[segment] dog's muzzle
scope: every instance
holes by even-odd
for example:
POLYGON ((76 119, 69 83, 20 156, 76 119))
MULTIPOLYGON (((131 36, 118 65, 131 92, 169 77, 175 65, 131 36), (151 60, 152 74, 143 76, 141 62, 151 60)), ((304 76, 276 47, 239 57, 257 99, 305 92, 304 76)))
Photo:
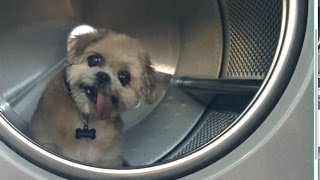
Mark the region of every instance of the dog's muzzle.
POLYGON ((96 105, 97 115, 100 119, 106 119, 110 117, 112 112, 113 105, 116 101, 116 100, 115 96, 107 94, 105 91, 106 87, 110 85, 111 81, 110 77, 107 73, 103 72, 98 72, 96 75, 96 80, 97 82, 95 86, 86 86, 84 85, 82 86, 84 90, 86 95, 90 101, 96 105))

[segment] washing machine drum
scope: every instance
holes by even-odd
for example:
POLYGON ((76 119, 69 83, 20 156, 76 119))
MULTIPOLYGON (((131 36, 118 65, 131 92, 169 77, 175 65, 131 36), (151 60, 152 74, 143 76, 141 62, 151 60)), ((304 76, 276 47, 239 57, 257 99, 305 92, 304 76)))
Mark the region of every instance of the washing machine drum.
POLYGON ((239 145, 262 123, 278 101, 291 77, 301 50, 304 35, 307 9, 304 1, 272 0, 163 0, 159 1, 139 0, 124 0, 84 1, 80 0, 62 1, 18 1, 12 0, 0 2, 1 15, 0 52, 1 56, 0 77, 0 105, 1 115, 0 132, 3 142, 22 156, 38 166, 61 176, 69 178, 97 179, 120 178, 177 178, 200 169, 220 159, 239 145), (123 144, 123 157, 131 166, 123 169, 103 168, 71 160, 47 150, 28 138, 28 127, 45 87, 56 74, 64 68, 66 57, 66 43, 72 29, 78 29, 85 24, 94 27, 111 29, 138 39, 149 54, 156 70, 162 78, 161 87, 162 96, 157 102, 150 105, 143 104, 122 114, 124 125, 122 138, 123 144))

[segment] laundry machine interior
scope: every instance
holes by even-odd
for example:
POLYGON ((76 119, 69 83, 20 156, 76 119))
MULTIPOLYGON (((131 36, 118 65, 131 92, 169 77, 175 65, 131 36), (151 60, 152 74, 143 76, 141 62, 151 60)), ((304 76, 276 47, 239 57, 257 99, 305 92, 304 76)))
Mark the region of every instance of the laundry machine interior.
POLYGON ((296 69, 302 49, 306 32, 308 5, 308 1, 268 0, 257 1, 253 0, 164 0, 160 1, 136 0, 99 0, 95 1, 79 0, 46 1, 34 0, 26 1, 10 0, 0 1, 1 16, 0 45, 1 62, 0 71, 0 88, 1 140, 22 157, 51 173, 68 178, 152 178, 175 178, 187 175, 218 161, 234 150, 256 131, 272 111, 285 91, 296 69), (162 79, 160 87, 162 94, 158 101, 151 105, 143 104, 123 114, 124 127, 123 132, 123 157, 131 166, 118 169, 88 165, 84 162, 78 162, 48 151, 29 138, 29 125, 43 91, 52 78, 65 67, 67 58, 66 45, 71 32, 84 25, 99 28, 111 29, 116 32, 123 33, 139 40, 150 55, 154 67, 162 79))

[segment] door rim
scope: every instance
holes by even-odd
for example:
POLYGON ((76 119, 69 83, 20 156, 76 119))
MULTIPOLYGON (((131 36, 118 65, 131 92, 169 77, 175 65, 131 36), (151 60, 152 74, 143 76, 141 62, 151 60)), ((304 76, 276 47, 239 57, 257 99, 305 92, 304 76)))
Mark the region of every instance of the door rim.
POLYGON ((76 177, 86 179, 113 178, 117 179, 126 178, 160 178, 177 177, 188 174, 206 166, 222 157, 237 146, 257 128, 271 111, 281 96, 287 85, 295 68, 303 42, 306 26, 300 26, 306 22, 307 7, 306 2, 290 1, 283 0, 282 18, 281 31, 276 54, 269 71, 263 83, 258 92, 249 105, 233 124, 224 131, 216 140, 209 143, 204 147, 189 155, 173 161, 167 162, 163 164, 156 164, 151 166, 125 169, 107 169, 94 167, 74 162, 53 154, 43 149, 23 134, 11 123, 0 108, 0 135, 5 143, 25 158, 37 165, 43 167, 47 170, 59 175, 66 177, 76 177))

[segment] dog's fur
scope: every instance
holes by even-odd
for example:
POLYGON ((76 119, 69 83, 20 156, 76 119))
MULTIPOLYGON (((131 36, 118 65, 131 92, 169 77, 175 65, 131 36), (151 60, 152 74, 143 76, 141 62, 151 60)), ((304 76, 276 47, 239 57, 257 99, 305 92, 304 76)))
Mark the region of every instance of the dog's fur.
POLYGON ((154 102, 157 98, 159 94, 158 87, 158 77, 151 65, 148 55, 141 46, 138 41, 127 36, 110 31, 96 30, 96 31, 74 37, 69 40, 67 45, 68 57, 68 66, 50 82, 41 98, 37 109, 32 120, 30 128, 31 137, 37 142, 50 150, 60 154, 69 158, 101 166, 120 167, 123 162, 121 156, 121 135, 122 121, 120 117, 121 113, 133 107, 141 100, 150 103, 154 102), (116 99, 112 107, 112 113, 107 119, 101 120, 97 114, 97 109, 95 105, 84 92, 83 85, 89 86, 93 86, 109 96, 114 96, 116 99), (91 116, 88 122, 89 128, 94 128, 97 132, 97 137, 93 140, 87 138, 75 139, 75 129, 84 127, 84 116, 91 116), (103 58, 103 63, 97 67, 88 67, 87 57, 95 53, 99 53, 103 58), (99 72, 106 72, 110 77, 111 82, 104 86, 97 84, 96 75, 99 72), (118 78, 118 73, 123 70, 129 71, 131 80, 129 84, 125 86, 121 84, 118 78), (70 94, 65 83, 65 79, 69 86, 70 94))

